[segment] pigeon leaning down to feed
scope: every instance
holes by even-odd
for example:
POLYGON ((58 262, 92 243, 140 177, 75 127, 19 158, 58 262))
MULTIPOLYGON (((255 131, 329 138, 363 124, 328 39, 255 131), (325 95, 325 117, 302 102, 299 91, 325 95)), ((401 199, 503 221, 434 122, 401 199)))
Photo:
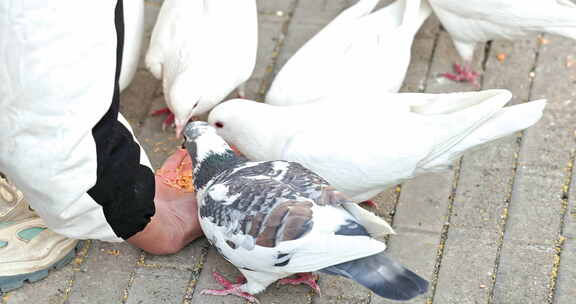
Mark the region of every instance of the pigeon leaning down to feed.
POLYGON ((239 151, 252 160, 265 161, 278 159, 297 162, 323 177, 333 186, 358 202, 369 200, 388 187, 425 172, 437 171, 449 168, 454 160, 469 149, 529 127, 541 118, 546 101, 542 100, 504 107, 512 96, 508 90, 487 90, 475 92, 440 94, 396 93, 383 100, 354 96, 338 100, 327 100, 301 105, 282 107, 240 99, 230 100, 214 108, 210 114, 208 121, 226 141, 237 147, 239 151))
MULTIPOLYGON (((177 137, 191 117, 201 115, 207 112, 248 79, 252 73, 256 60, 258 27, 256 0, 164 0, 151 36, 150 45, 145 60, 148 70, 157 78, 162 80, 164 93, 168 109, 172 111, 177 137)), ((170 119, 164 123, 171 123, 170 119)))
POLYGON ((415 34, 432 12, 426 0, 399 0, 385 7, 373 11, 380 0, 361 0, 341 13, 318 33, 307 42, 293 55, 276 76, 266 96, 266 103, 284 106, 310 102, 323 98, 342 95, 347 92, 369 92, 373 97, 377 94, 396 92, 400 89, 407 71, 411 55, 411 49, 415 34))
POLYGON ((475 83, 479 74, 471 71, 470 66, 476 44, 495 39, 506 39, 510 40, 519 38, 531 33, 542 32, 564 36, 569 38, 576 39, 576 6, 571 0, 535 0, 531 1, 515 0, 427 0, 443 26, 449 33, 457 50, 464 62, 463 66, 455 65, 456 74, 443 74, 448 78, 458 81, 467 81, 475 83))
POLYGON ((355 204, 320 177, 297 163, 282 161, 252 162, 234 152, 207 122, 196 121, 188 124, 184 130, 185 144, 194 165, 193 175, 198 201, 201 228, 209 241, 226 259, 238 268, 245 278, 244 283, 232 284, 216 273, 215 278, 227 288, 223 290, 204 290, 203 294, 222 295, 234 294, 253 302, 258 302, 253 295, 262 291, 271 283, 294 274, 318 271, 352 279, 383 297, 399 300, 407 300, 427 291, 428 282, 385 255, 385 244, 372 237, 394 232, 385 221, 355 204))

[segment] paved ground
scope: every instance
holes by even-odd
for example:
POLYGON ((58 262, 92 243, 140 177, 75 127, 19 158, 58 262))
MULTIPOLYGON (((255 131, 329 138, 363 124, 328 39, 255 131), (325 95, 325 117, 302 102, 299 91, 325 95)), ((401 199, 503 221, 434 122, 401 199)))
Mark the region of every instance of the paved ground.
MULTIPOLYGON (((534 127, 475 153, 469 153, 456 163, 453 171, 417 178, 382 194, 376 199, 380 206, 374 211, 392 222, 398 233, 388 241, 390 254, 431 281, 430 292, 409 303, 560 303, 576 303, 576 189, 573 166, 576 146, 575 136, 576 106, 572 103, 575 97, 576 65, 575 42, 552 36, 534 36, 515 42, 493 42, 477 49, 475 68, 484 72, 482 88, 508 88, 515 94, 514 103, 546 97, 549 101, 543 120, 534 127)), ((210 275, 212 270, 218 270, 232 278, 237 272, 202 240, 198 240, 176 255, 159 257, 146 254, 125 244, 114 244, 95 241, 86 242, 73 264, 51 274, 49 278, 4 295, 0 303, 129 303, 242 303, 239 298, 200 296, 199 289, 216 286, 210 275)), ((260 18, 260 44, 257 68, 249 84, 248 97, 261 99, 275 73, 305 41, 353 0, 260 0, 259 4, 260 18)), ((414 46, 413 61, 403 90, 414 92, 444 92, 473 90, 473 86, 453 83, 437 77, 439 73, 450 70, 457 56, 446 32, 432 19, 421 29, 414 46)), ((142 67, 131 86, 123 93, 122 111, 129 119, 156 166, 180 144, 160 128, 161 118, 147 116, 151 110, 164 106, 161 85, 142 67)), ((391 303, 344 279, 322 276, 320 281, 324 294, 320 298, 304 287, 271 287, 258 297, 264 303, 391 303)), ((148 29, 153 23, 160 1, 149 1, 147 5, 148 29)))

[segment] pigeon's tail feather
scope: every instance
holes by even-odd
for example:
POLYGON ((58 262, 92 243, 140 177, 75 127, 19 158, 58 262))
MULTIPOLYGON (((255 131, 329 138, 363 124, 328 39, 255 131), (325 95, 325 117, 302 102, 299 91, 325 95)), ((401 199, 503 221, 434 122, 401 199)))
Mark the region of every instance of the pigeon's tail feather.
POLYGON ((485 143, 493 141, 525 129, 537 123, 543 115, 543 111, 547 101, 543 99, 503 108, 487 120, 480 126, 440 156, 425 165, 422 169, 425 171, 440 169, 442 165, 448 164, 466 151, 485 143))
POLYGON ((424 293, 428 290, 428 282, 424 279, 386 256, 384 252, 381 253, 328 267, 319 271, 329 274, 342 276, 353 280, 364 286, 372 291, 376 294, 385 298, 396 300, 408 300, 424 293))

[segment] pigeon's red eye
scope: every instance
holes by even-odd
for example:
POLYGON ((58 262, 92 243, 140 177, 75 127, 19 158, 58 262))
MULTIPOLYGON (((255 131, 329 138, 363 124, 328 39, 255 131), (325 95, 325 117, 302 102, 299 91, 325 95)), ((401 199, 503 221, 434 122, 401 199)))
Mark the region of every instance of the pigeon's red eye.
POLYGON ((224 126, 225 125, 221 122, 216 122, 215 125, 217 128, 223 128, 224 126))

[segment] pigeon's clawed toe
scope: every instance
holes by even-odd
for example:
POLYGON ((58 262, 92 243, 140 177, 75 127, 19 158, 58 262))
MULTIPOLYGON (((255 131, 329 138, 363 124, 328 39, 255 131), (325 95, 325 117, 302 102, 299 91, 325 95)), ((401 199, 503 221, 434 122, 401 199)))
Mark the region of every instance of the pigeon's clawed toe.
POLYGON ((365 200, 367 201, 363 201, 359 203, 362 204, 362 205, 374 208, 377 208, 378 207, 377 203, 376 203, 372 200, 365 200))
POLYGON ((471 70, 471 68, 467 65, 454 64, 454 69, 455 73, 443 73, 442 76, 451 80, 458 82, 467 82, 472 84, 479 89, 480 86, 477 79, 480 75, 480 73, 471 70))
POLYGON ((165 114, 169 114, 166 118, 162 123, 162 130, 164 131, 169 127, 173 127, 174 125, 174 121, 175 117, 174 115, 169 108, 165 107, 150 113, 151 116, 155 116, 165 114))
POLYGON ((278 283, 282 285, 290 284, 291 285, 295 285, 304 284, 309 286, 319 295, 321 295, 321 291, 319 286, 317 283, 318 278, 312 273, 298 273, 297 275, 296 273, 296 278, 289 278, 281 279, 278 283))
POLYGON ((236 283, 232 283, 223 276, 217 272, 213 272, 212 274, 214 278, 224 289, 205 289, 201 291, 201 295, 214 295, 219 296, 230 295, 234 295, 245 299, 251 303, 259 303, 256 297, 248 293, 241 290, 240 287, 246 282, 245 278, 241 277, 237 279, 236 283))

